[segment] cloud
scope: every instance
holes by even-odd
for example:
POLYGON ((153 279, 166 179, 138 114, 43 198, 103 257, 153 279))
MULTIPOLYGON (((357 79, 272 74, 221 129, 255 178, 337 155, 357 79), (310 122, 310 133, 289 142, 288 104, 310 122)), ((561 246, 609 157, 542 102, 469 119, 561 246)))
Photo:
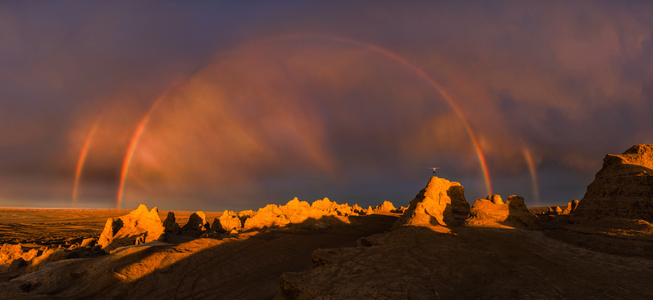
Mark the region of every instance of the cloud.
MULTIPOLYGON (((42 4, 28 9, 22 4, 4 4, 0 14, 0 128, 0 164, 4 177, 18 172, 28 183, 31 177, 50 176, 60 191, 66 190, 66 176, 72 177, 83 141, 96 118, 103 117, 83 170, 87 196, 113 194, 128 145, 136 127, 156 99, 163 99, 153 113, 136 151, 127 186, 127 198, 135 200, 161 196, 202 198, 194 203, 210 207, 215 199, 228 198, 233 206, 259 205, 293 195, 295 189, 309 195, 335 193, 371 205, 377 198, 363 197, 357 188, 384 181, 388 195, 414 194, 406 183, 422 180, 431 164, 442 164, 448 176, 465 184, 469 195, 484 197, 478 160, 462 121, 436 90, 411 68, 363 45, 369 43, 390 50, 419 67, 446 89, 477 137, 499 191, 521 190, 511 179, 530 175, 522 149, 530 149, 543 186, 564 176, 577 190, 566 187, 559 192, 543 190, 549 202, 581 194, 605 153, 619 153, 634 143, 650 142, 653 81, 653 43, 651 37, 653 7, 647 3, 590 2, 559 2, 525 3, 517 1, 454 3, 335 2, 328 3, 170 4, 125 3, 116 5, 42 4), (349 43, 328 36, 344 37, 360 43, 349 43)), ((113 206, 113 196, 105 201, 113 206)))

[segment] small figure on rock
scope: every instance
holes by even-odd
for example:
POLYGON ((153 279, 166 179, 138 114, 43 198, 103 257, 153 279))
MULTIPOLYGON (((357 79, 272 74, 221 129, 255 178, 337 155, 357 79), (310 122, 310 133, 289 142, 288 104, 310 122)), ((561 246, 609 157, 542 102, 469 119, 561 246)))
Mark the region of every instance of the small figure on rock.
POLYGON ((433 174, 431 175, 435 177, 436 175, 436 171, 440 168, 436 167, 432 167, 433 174))

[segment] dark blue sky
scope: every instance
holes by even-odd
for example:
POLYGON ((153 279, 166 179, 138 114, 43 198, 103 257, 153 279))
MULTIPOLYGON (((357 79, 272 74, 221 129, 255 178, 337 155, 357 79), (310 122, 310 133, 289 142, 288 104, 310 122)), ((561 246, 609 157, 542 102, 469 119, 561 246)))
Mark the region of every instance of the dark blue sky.
POLYGON ((309 202, 326 196, 336 201, 376 206, 386 199, 403 206, 426 184, 433 164, 440 166, 440 176, 464 184, 468 201, 487 196, 487 189, 475 147, 465 127, 466 121, 486 161, 493 192, 506 196, 513 194, 525 196, 527 205, 561 204, 582 197, 606 153, 619 153, 637 143, 653 142, 653 5, 645 2, 580 1, 540 2, 507 1, 487 2, 336 1, 140 2, 51 1, 45 2, 2 2, 0 10, 0 206, 70 207, 75 174, 83 144, 96 121, 99 128, 91 140, 80 178, 76 207, 115 207, 125 158, 139 123, 152 110, 131 161, 121 205, 134 208, 141 202, 167 209, 255 209, 267 203, 283 203, 296 196, 309 202), (434 81, 448 94, 461 115, 430 82, 434 81))

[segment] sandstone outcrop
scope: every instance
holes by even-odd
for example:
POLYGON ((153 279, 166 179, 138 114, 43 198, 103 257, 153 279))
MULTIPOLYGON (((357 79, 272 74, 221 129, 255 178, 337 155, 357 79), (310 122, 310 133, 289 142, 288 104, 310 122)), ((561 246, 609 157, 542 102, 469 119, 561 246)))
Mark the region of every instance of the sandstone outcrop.
POLYGON ((470 208, 464 196, 464 189, 458 182, 451 182, 445 179, 433 176, 425 188, 421 190, 411 202, 409 206, 400 218, 395 222, 395 227, 404 226, 431 226, 436 225, 447 226, 458 225, 462 224, 469 214, 470 208))
POLYGON ((563 210, 561 214, 567 215, 569 214, 573 214, 575 211, 579 203, 579 200, 574 200, 570 201, 565 209, 566 210, 563 210))
POLYGON ((390 213, 394 213, 394 212, 396 209, 392 203, 388 201, 384 201, 382 204, 377 206, 373 208, 373 212, 378 214, 379 213, 386 214, 390 213))
POLYGON ((183 231, 192 231, 200 234, 210 229, 210 225, 206 217, 205 213, 201 211, 198 211, 190 215, 188 222, 182 228, 183 231))
POLYGON ((492 195, 484 199, 477 199, 470 211, 470 216, 465 222, 466 226, 479 227, 504 227, 527 228, 538 228, 538 223, 537 216, 530 212, 526 206, 523 198, 515 195, 509 196, 508 200, 504 203, 499 195, 492 195))
POLYGON ((256 228, 273 227, 284 226, 290 223, 290 221, 277 205, 271 204, 260 209, 252 216, 247 219, 244 224, 243 228, 246 230, 256 228))
POLYGON ((159 240, 163 234, 165 229, 162 225, 157 206, 149 211, 145 205, 140 205, 137 209, 126 215, 120 217, 115 220, 112 218, 108 219, 103 231, 98 240, 98 244, 107 252, 116 248, 130 245, 134 245, 139 238, 144 242, 149 242, 159 240))
POLYGON ((170 211, 167 216, 164 222, 163 223, 163 227, 165 228, 165 232, 169 234, 177 234, 181 233, 181 229, 178 223, 176 223, 176 220, 174 212, 170 211))
POLYGON ((550 215, 558 215, 562 213, 563 212, 562 209, 558 206, 550 206, 548 209, 547 214, 550 215))
POLYGON ((211 228, 214 231, 219 233, 222 232, 230 232, 233 230, 237 230, 243 227, 241 221, 241 220, 236 212, 226 210, 213 224, 211 228))
POLYGON ((23 251, 21 244, 3 244, 0 248, 0 272, 8 270, 11 266, 14 261, 18 260, 22 260, 28 262, 35 258, 38 254, 38 251, 36 249, 32 249, 26 252, 23 251))
POLYGON ((603 167, 596 175, 594 180, 587 188, 586 193, 574 213, 574 217, 599 219, 610 218, 639 219, 653 222, 653 144, 635 145, 619 155, 607 155, 604 159, 603 167))

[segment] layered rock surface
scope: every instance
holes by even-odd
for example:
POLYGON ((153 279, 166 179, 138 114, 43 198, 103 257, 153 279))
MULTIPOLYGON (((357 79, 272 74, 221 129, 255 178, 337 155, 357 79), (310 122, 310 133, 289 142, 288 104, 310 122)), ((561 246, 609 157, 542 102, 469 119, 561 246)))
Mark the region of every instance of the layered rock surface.
POLYGON ((577 217, 598 219, 611 218, 640 219, 653 222, 653 144, 636 145, 627 150, 620 155, 607 155, 604 159, 603 167, 596 175, 594 181, 588 186, 586 194, 580 202, 574 214, 577 217))
POLYGON ((395 224, 395 227, 406 226, 444 226, 461 225, 468 216, 470 209, 469 205, 465 199, 464 193, 464 189, 459 183, 433 176, 429 181, 426 187, 419 192, 395 224))

